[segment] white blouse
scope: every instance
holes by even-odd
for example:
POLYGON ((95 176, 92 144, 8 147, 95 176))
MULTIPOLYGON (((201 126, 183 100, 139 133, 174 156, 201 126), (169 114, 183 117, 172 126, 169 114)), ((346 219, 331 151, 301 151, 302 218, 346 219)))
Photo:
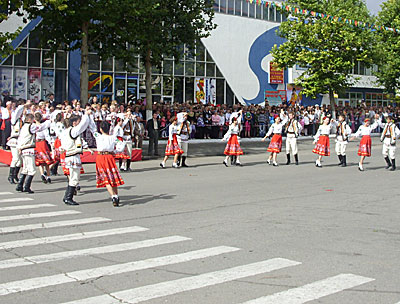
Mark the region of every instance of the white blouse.
POLYGON ((370 136, 373 130, 377 128, 379 125, 379 121, 375 121, 373 124, 368 127, 367 127, 364 125, 360 126, 358 130, 354 135, 355 137, 366 136, 370 136))
POLYGON ((95 138, 98 152, 114 152, 117 139, 116 135, 109 135, 101 134, 96 132, 95 134, 95 138))
POLYGON ((280 122, 282 123, 276 124, 278 123, 273 123, 269 129, 267 135, 266 133, 266 137, 268 137, 273 134, 282 134, 282 131, 284 127, 285 126, 288 119, 286 115, 285 118, 280 122))
POLYGON ((316 134, 314 137, 315 140, 318 140, 320 136, 329 136, 330 133, 332 128, 335 126, 331 123, 332 124, 326 125, 324 124, 320 125, 316 134))
POLYGON ((169 127, 169 140, 172 140, 173 138, 173 134, 177 134, 178 130, 178 125, 171 124, 169 127))

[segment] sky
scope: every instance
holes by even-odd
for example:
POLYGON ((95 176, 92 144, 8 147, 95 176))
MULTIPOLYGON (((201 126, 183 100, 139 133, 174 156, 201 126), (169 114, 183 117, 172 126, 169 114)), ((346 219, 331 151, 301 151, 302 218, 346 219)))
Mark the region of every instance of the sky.
POLYGON ((384 0, 366 0, 367 5, 369 9, 373 14, 377 14, 380 10, 380 4, 384 2, 384 0))

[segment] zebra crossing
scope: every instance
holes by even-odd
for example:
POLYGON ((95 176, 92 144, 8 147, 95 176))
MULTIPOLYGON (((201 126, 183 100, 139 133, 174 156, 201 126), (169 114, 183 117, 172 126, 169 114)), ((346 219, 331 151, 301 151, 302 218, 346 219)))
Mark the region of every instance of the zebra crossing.
MULTIPOLYGON (((39 292, 46 288, 55 288, 71 283, 79 283, 102 277, 111 278, 118 275, 134 273, 155 268, 187 263, 194 263, 205 260, 228 256, 236 253, 241 254, 244 248, 238 248, 223 244, 215 247, 180 249, 196 241, 191 238, 179 235, 163 235, 151 238, 141 235, 151 230, 149 228, 136 226, 101 229, 92 231, 86 228, 90 224, 112 223, 112 219, 104 217, 82 217, 82 212, 74 210, 52 210, 57 205, 42 203, 35 204, 32 198, 25 200, 21 198, 0 199, 0 223, 29 220, 36 220, 41 222, 0 227, 0 252, 7 252, 19 248, 28 248, 72 241, 80 241, 101 239, 106 242, 106 237, 140 236, 145 239, 96 246, 86 245, 82 248, 67 250, 61 245, 56 252, 46 252, 44 248, 41 254, 25 255, 12 258, 0 259, 0 271, 4 274, 15 269, 55 262, 61 263, 73 259, 118 253, 130 252, 135 250, 179 244, 179 252, 153 257, 143 257, 127 262, 99 265, 95 267, 75 269, 64 273, 53 268, 53 273, 48 275, 23 277, 0 283, 0 304, 3 297, 19 296, 19 300, 27 291, 39 292), (50 235, 5 241, 1 237, 12 233, 43 230, 50 235), (79 227, 81 231, 76 233, 53 235, 52 228, 79 227), (17 212, 20 214, 2 215, 6 212, 17 212), (64 220, 63 216, 81 217, 64 220), (53 217, 60 220, 52 221, 53 217), (26 201, 26 206, 20 203, 26 201), (37 212, 43 209, 47 212, 37 212)), ((118 290, 92 297, 74 298, 74 294, 69 295, 70 299, 63 304, 92 304, 137 303, 148 301, 214 286, 281 270, 290 271, 294 267, 302 265, 302 261, 294 261, 280 256, 247 264, 234 262, 227 268, 186 276, 182 278, 153 283, 143 286, 134 286, 130 289, 118 290)), ((375 279, 349 273, 335 273, 333 276, 297 287, 253 299, 251 294, 247 295, 247 300, 241 304, 297 304, 306 303, 372 282, 375 279)), ((9 192, 0 192, 0 196, 13 194, 9 192)))

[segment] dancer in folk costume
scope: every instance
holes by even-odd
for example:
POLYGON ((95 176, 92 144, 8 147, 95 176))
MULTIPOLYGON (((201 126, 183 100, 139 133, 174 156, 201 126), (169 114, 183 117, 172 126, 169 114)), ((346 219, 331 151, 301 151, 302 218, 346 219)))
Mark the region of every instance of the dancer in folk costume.
POLYGON ((400 132, 399 128, 395 125, 394 120, 392 115, 386 116, 386 124, 384 124, 380 121, 378 122, 383 131, 381 135, 381 141, 383 144, 382 150, 382 154, 387 164, 385 168, 395 172, 396 168, 396 163, 395 159, 396 149, 396 139, 400 136, 400 132))
MULTIPOLYGON (((96 126, 93 120, 91 120, 90 127, 96 140, 97 149, 96 164, 96 188, 102 188, 106 187, 110 195, 114 207, 118 207, 120 203, 120 199, 118 195, 118 186, 125 184, 119 172, 115 162, 114 153, 116 148, 117 138, 116 134, 110 135, 111 124, 104 120, 100 125, 100 133, 95 130, 96 126)), ((124 124, 125 126, 129 120, 125 118, 124 124)))
POLYGON ((346 151, 347 146, 349 141, 348 140, 348 139, 352 132, 350 126, 346 123, 345 118, 343 114, 340 114, 338 120, 339 121, 335 121, 331 122, 336 126, 336 141, 335 150, 337 155, 339 159, 339 163, 338 166, 345 167, 347 166, 346 151))
POLYGON ((286 165, 288 165, 291 163, 290 154, 291 151, 293 155, 295 160, 295 164, 297 165, 299 164, 298 157, 298 152, 297 139, 301 132, 302 128, 301 124, 295 119, 295 114, 291 112, 287 115, 289 119, 285 127, 286 139, 286 149, 287 161, 286 165))
POLYGON ((127 111, 128 123, 124 126, 123 131, 123 139, 125 143, 126 147, 125 149, 126 153, 129 157, 125 159, 122 159, 122 166, 120 166, 120 171, 130 172, 131 170, 130 165, 131 167, 132 154, 133 144, 135 117, 132 116, 130 108, 127 111))
POLYGON ((76 193, 76 189, 79 183, 82 167, 81 155, 83 152, 83 144, 81 136, 84 131, 85 133, 90 121, 89 115, 91 114, 91 110, 87 110, 85 114, 81 116, 77 115, 72 115, 69 119, 68 127, 63 132, 61 136, 61 149, 65 154, 64 168, 68 170, 68 185, 63 200, 64 203, 68 205, 80 205, 72 199, 76 193))
POLYGON ((15 184, 19 182, 18 176, 20 169, 22 165, 22 158, 18 151, 17 147, 18 137, 20 133, 20 130, 22 126, 22 117, 25 107, 24 105, 19 105, 16 110, 11 113, 11 134, 6 144, 10 147, 12 156, 8 180, 11 184, 15 184))
POLYGON ((169 127, 169 137, 165 152, 165 156, 163 160, 160 164, 161 168, 166 168, 166 161, 168 160, 169 156, 174 156, 173 164, 172 167, 177 168, 178 168, 178 164, 177 163, 179 155, 182 155, 184 152, 180 147, 178 143, 177 136, 178 130, 177 119, 175 116, 170 126, 169 127))
POLYGON ((178 143, 182 150, 183 150, 183 154, 179 155, 178 160, 178 164, 182 167, 188 167, 187 163, 186 165, 186 161, 188 154, 188 147, 191 128, 188 119, 188 115, 186 112, 182 112, 177 115, 178 121, 178 126, 179 124, 177 136, 178 143))
POLYGON ((267 150, 267 152, 271 152, 271 154, 268 159, 267 162, 270 166, 272 160, 274 166, 278 166, 277 159, 277 155, 281 152, 282 146, 282 132, 285 125, 288 120, 287 114, 286 116, 283 111, 282 109, 280 116, 275 117, 275 123, 271 125, 266 135, 262 140, 263 142, 269 137, 273 134, 271 141, 267 150))
POLYGON ((17 146, 18 152, 22 155, 22 159, 23 167, 21 171, 21 175, 17 186, 16 191, 23 192, 30 194, 35 193, 31 189, 31 184, 35 174, 36 174, 35 155, 36 137, 36 133, 49 128, 50 124, 49 120, 41 124, 40 120, 35 120, 35 116, 32 114, 27 114, 25 117, 24 125, 22 126, 18 137, 17 146))
POLYGON ((240 155, 243 155, 243 151, 240 146, 238 139, 238 135, 240 131, 240 127, 236 117, 234 117, 228 131, 222 140, 223 141, 229 140, 224 151, 224 153, 226 156, 223 162, 223 163, 227 168, 228 166, 228 161, 230 156, 235 156, 236 160, 235 162, 236 166, 242 166, 241 162, 240 161, 240 155))
MULTIPOLYGON (((239 129, 238 134, 238 141, 240 145, 240 134, 242 130, 243 111, 244 110, 240 110, 232 113, 229 118, 229 126, 231 126, 233 122, 234 119, 236 119, 238 126, 239 129)), ((236 164, 237 156, 235 155, 231 155, 231 165, 232 165, 236 164)))
POLYGON ((61 140, 60 140, 62 132, 65 130, 64 122, 63 113, 59 112, 54 117, 51 124, 50 131, 50 135, 52 139, 52 157, 54 161, 54 163, 51 167, 50 171, 52 176, 57 176, 58 174, 58 167, 60 163, 61 159, 61 154, 60 150, 61 144, 61 140))
POLYGON ((369 118, 365 119, 364 124, 365 125, 360 126, 358 130, 354 135, 354 137, 352 137, 352 141, 355 137, 359 138, 358 137, 362 136, 359 147, 358 154, 361 158, 358 167, 359 171, 364 171, 364 169, 363 164, 366 157, 371 157, 371 152, 372 154, 371 147, 372 146, 371 135, 372 131, 378 127, 380 123, 379 120, 379 116, 377 113, 375 116, 375 121, 372 125, 369 118))
POLYGON ((314 139, 315 148, 313 149, 313 153, 317 154, 319 155, 317 160, 316 161, 316 167, 321 168, 322 168, 322 164, 321 163, 323 156, 330 156, 330 143, 329 136, 334 125, 330 124, 331 120, 330 118, 325 116, 326 117, 323 117, 322 123, 319 127, 314 139))
MULTIPOLYGON (((51 151, 51 147, 52 141, 50 136, 49 129, 51 124, 51 120, 45 120, 49 122, 49 127, 36 133, 36 146, 35 150, 36 154, 36 165, 39 169, 41 176, 42 182, 46 184, 51 183, 50 172, 50 167, 54 162, 51 151)), ((36 111, 35 116, 35 121, 43 121, 42 113, 36 111)))
POLYGON ((116 137, 117 141, 115 149, 115 154, 114 156, 116 160, 119 160, 119 166, 121 169, 123 161, 129 159, 129 155, 126 149, 126 142, 123 137, 124 135, 124 129, 126 125, 129 121, 129 118, 125 120, 124 119, 124 114, 118 114, 118 116, 115 122, 115 126, 112 131, 112 135, 116 137))

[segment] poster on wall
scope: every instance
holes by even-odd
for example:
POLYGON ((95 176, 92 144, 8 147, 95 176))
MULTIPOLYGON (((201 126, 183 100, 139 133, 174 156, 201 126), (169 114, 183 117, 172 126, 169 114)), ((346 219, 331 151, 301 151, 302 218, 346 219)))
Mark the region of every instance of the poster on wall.
POLYGON ((273 62, 270 62, 269 68, 270 66, 269 77, 269 83, 272 84, 284 84, 284 70, 279 68, 277 64, 273 62))
POLYGON ((14 92, 15 98, 20 99, 27 99, 27 73, 26 69, 15 69, 14 74, 14 92))
POLYGON ((128 103, 136 102, 136 101, 138 98, 138 91, 139 81, 137 76, 128 75, 127 78, 127 91, 128 95, 127 97, 128 103))
POLYGON ((88 90, 91 92, 99 92, 100 90, 100 73, 98 72, 89 72, 89 81, 88 90))
POLYGON ((11 96, 12 74, 12 69, 10 68, 0 68, 0 94, 4 93, 2 92, 8 92, 11 96))
POLYGON ((293 106, 297 105, 301 105, 302 101, 302 91, 301 93, 302 88, 301 87, 289 84, 288 83, 286 93, 286 97, 288 105, 292 105, 293 106))
POLYGON ((43 70, 42 73, 42 99, 46 99, 49 95, 54 94, 54 70, 43 70))
POLYGON ((28 97, 32 102, 36 102, 37 104, 41 98, 41 69, 37 69, 33 68, 28 70, 29 87, 28 92, 28 97))
POLYGON ((216 104, 216 79, 205 79, 206 91, 206 103, 210 103, 214 105, 216 104))
POLYGON ((264 93, 264 100, 271 106, 277 106, 283 104, 286 100, 286 91, 284 90, 266 90, 264 93))
POLYGON ((206 102, 205 83, 205 79, 203 78, 196 78, 195 81, 195 86, 196 84, 195 91, 195 97, 196 103, 201 103, 205 104, 206 102))

